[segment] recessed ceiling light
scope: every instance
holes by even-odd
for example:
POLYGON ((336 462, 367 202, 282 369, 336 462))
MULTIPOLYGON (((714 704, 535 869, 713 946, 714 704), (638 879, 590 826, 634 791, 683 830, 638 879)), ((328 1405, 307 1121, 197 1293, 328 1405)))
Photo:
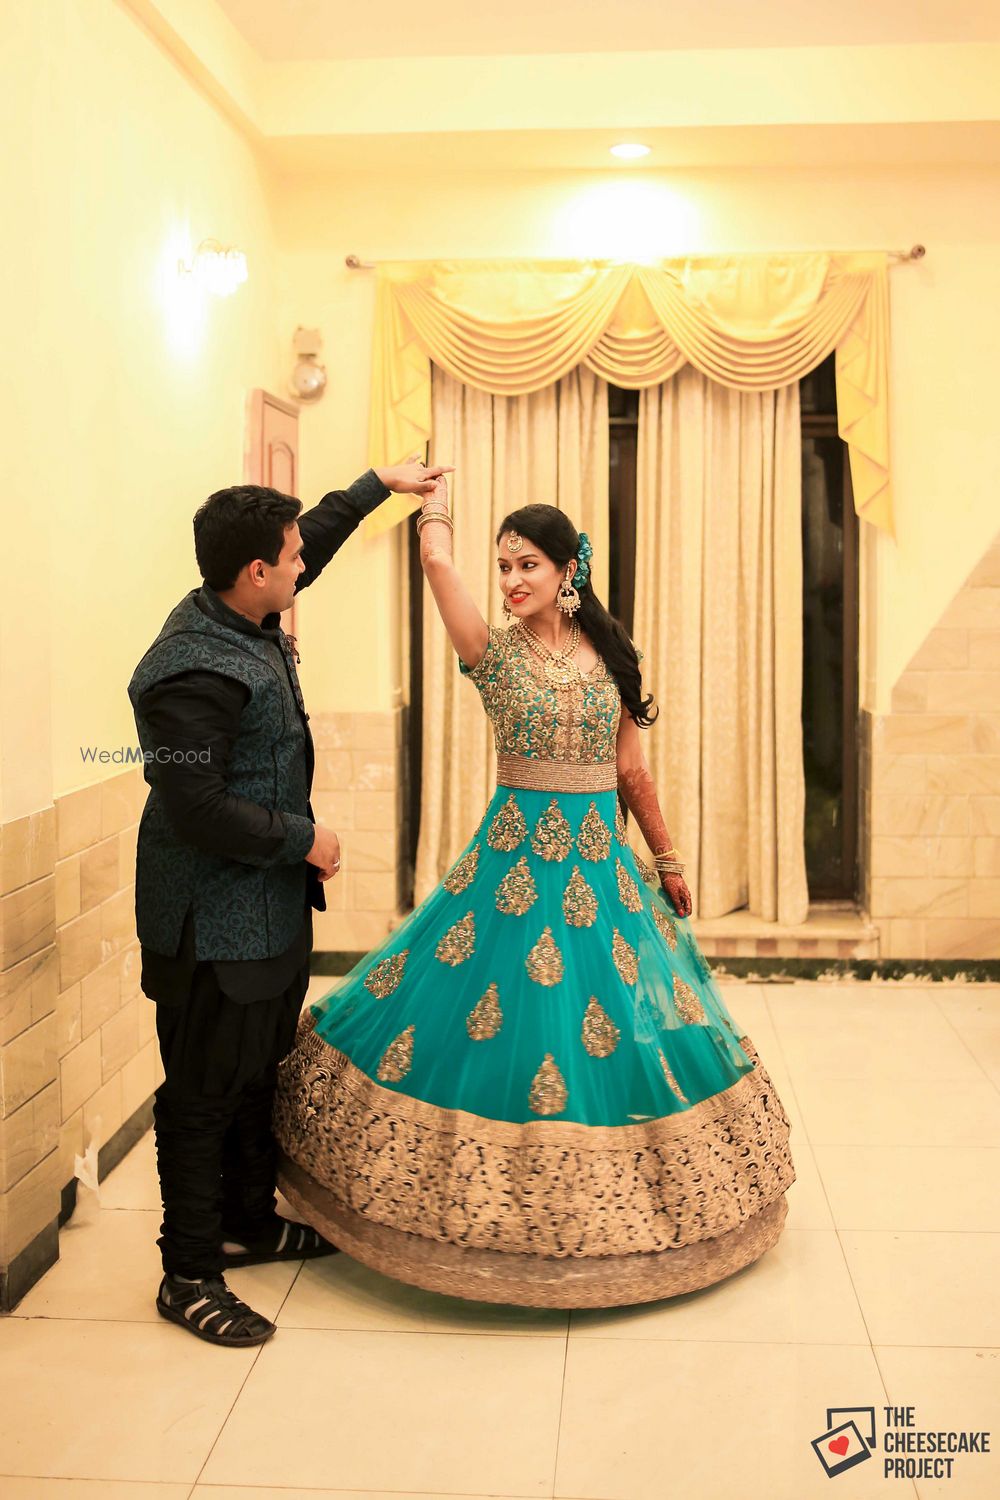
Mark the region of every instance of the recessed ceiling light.
POLYGON ((611 154, 620 159, 636 159, 650 154, 650 147, 637 143, 621 143, 610 148, 611 154))

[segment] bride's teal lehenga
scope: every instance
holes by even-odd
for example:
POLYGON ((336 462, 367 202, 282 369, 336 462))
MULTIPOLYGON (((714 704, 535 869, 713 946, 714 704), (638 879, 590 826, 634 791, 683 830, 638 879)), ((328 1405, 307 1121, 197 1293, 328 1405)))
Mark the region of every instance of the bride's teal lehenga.
POLYGON ((731 1017, 692 934, 628 846, 617 800, 616 738, 621 708, 617 685, 602 663, 570 684, 555 686, 544 676, 516 626, 491 632, 486 654, 470 675, 495 726, 499 785, 478 830, 443 883, 375 950, 303 1017, 296 1047, 281 1069, 274 1126, 284 1155, 278 1181, 293 1206, 351 1256, 406 1283, 474 1299, 536 1306, 597 1307, 648 1301, 706 1286, 750 1264, 777 1241, 786 1215, 785 1191, 795 1179, 785 1111, 749 1039, 731 1017))

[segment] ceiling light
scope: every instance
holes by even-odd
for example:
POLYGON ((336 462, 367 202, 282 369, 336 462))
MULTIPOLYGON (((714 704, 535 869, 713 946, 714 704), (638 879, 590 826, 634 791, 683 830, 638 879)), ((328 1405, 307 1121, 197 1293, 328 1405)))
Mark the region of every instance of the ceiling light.
POLYGON ((621 143, 610 148, 610 153, 619 159, 630 160, 640 158, 650 154, 650 147, 637 143, 621 143))

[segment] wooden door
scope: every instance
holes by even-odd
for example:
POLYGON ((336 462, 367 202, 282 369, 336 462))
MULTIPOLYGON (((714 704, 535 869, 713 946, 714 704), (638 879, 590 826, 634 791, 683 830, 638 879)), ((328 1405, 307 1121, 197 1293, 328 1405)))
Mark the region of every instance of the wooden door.
MULTIPOLYGON (((247 435, 245 451, 245 478, 248 483, 270 487, 298 499, 298 408, 261 389, 253 389, 248 398, 247 435)), ((292 607, 281 615, 281 624, 287 634, 296 635, 296 609, 294 601, 292 607)))

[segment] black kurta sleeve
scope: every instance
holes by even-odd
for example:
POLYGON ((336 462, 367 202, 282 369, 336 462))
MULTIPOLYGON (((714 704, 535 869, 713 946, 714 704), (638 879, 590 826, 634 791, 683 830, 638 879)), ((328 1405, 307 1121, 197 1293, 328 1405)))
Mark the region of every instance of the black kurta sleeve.
POLYGON ((344 491, 336 491, 326 494, 315 507, 299 515, 298 523, 303 542, 302 559, 306 567, 297 579, 296 592, 308 587, 318 576, 333 556, 358 527, 362 520, 387 498, 390 492, 370 469, 344 491))
POLYGON ((229 792, 227 778, 232 752, 249 690, 241 683, 214 672, 193 670, 168 679, 147 690, 140 699, 141 712, 153 735, 156 754, 150 768, 166 814, 179 838, 203 851, 259 867, 301 862, 312 846, 316 832, 312 820, 299 814, 271 810, 229 792))

